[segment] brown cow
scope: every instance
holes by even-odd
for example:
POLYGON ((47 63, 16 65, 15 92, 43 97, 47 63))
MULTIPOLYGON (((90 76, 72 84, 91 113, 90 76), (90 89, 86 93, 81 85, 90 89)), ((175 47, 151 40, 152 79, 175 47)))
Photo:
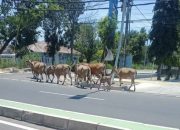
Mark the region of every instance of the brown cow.
POLYGON ((45 70, 46 66, 43 62, 35 61, 33 62, 29 60, 29 61, 26 62, 30 65, 30 66, 32 70, 33 75, 36 77, 37 81, 40 80, 40 83, 43 79, 43 75, 41 74, 45 73, 45 70), (39 75, 41 75, 41 77, 39 80, 39 75))
MULTIPOLYGON (((111 89, 111 85, 112 83, 111 82, 112 76, 115 70, 116 69, 112 69, 111 73, 109 73, 111 74, 107 76, 103 75, 100 76, 100 83, 98 89, 99 90, 101 86, 101 82, 102 84, 103 82, 104 86, 105 87, 105 83, 109 84, 108 85, 106 89, 107 90, 107 91, 111 89)), ((104 90, 105 90, 105 89, 104 89, 104 90)))
POLYGON ((105 75, 105 68, 106 68, 104 63, 94 63, 86 64, 88 63, 83 63, 83 65, 88 65, 89 66, 91 70, 91 74, 92 76, 96 76, 98 79, 96 82, 92 81, 97 84, 101 76, 101 75, 105 75))
POLYGON ((85 82, 87 77, 87 82, 88 84, 90 80, 91 83, 91 70, 89 66, 81 64, 77 64, 75 70, 75 83, 77 81, 79 85, 78 79, 79 80, 80 78, 81 82, 83 78, 84 80, 85 82))
POLYGON ((55 67, 56 66, 50 65, 52 66, 47 66, 45 70, 46 76, 46 81, 47 83, 50 79, 51 82, 52 83, 54 79, 55 67), (50 74, 51 75, 54 77, 51 79, 50 78, 50 74))
POLYGON ((131 68, 117 68, 119 69, 115 69, 115 71, 118 77, 119 77, 120 87, 121 85, 121 80, 124 79, 131 79, 131 86, 129 87, 129 91, 132 86, 133 83, 134 85, 134 92, 136 88, 135 87, 135 76, 137 75, 137 71, 135 69, 131 68))
POLYGON ((34 72, 34 65, 40 61, 35 61, 27 60, 26 63, 31 69, 33 76, 33 78, 36 78, 36 76, 34 72))
POLYGON ((62 84, 63 85, 66 79, 66 75, 68 74, 71 80, 71 86, 72 84, 71 70, 71 67, 69 65, 65 64, 59 64, 55 66, 54 71, 55 76, 56 74, 57 80, 57 84, 59 84, 59 79, 62 74, 64 76, 64 80, 62 84))

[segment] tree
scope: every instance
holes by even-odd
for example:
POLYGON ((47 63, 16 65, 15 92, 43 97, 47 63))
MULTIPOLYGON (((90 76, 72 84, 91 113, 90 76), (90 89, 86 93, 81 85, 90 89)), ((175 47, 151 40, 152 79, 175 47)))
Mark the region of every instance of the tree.
POLYGON ((151 59, 155 58, 155 62, 158 66, 158 75, 157 79, 160 80, 160 72, 161 64, 163 64, 165 59, 169 56, 173 54, 173 52, 177 50, 178 38, 177 24, 178 24, 179 13, 178 8, 179 4, 179 0, 170 0, 166 1, 162 0, 156 0, 156 3, 154 9, 154 13, 153 20, 152 29, 150 33, 150 38, 152 42, 152 43, 149 50, 149 56, 151 59))
POLYGON ((62 40, 62 31, 63 29, 62 24, 64 19, 63 18, 64 12, 63 14, 64 7, 56 0, 48 0, 48 2, 44 4, 45 13, 44 16, 42 28, 44 29, 44 34, 45 32, 44 38, 47 43, 47 51, 49 56, 52 57, 52 64, 54 64, 55 59, 55 55, 57 51, 59 51, 60 44, 61 45, 63 45, 62 40))
POLYGON ((47 4, 46 5, 47 9, 45 17, 43 21, 44 21, 43 28, 45 31, 45 39, 48 43, 48 48, 50 56, 54 59, 54 56, 56 52, 60 45, 65 45, 70 44, 71 48, 71 60, 73 60, 72 55, 73 46, 74 42, 74 36, 76 32, 78 26, 76 26, 78 23, 78 18, 81 13, 83 13, 84 6, 85 2, 84 4, 81 0, 78 0, 75 2, 69 0, 65 1, 52 0, 48 0, 47 4), (51 41, 53 37, 53 39, 55 40, 51 41), (59 11, 54 11, 57 10, 59 11))
POLYGON ((75 46, 77 50, 81 52, 81 55, 82 53, 85 57, 88 63, 92 60, 93 56, 96 52, 97 51, 96 36, 96 31, 94 26, 90 24, 84 24, 80 25, 80 27, 79 33, 77 33, 77 34, 76 38, 77 37, 75 46))
POLYGON ((65 13, 66 21, 64 23, 65 31, 66 29, 64 36, 66 40, 66 42, 70 43, 71 53, 71 62, 73 62, 73 55, 74 41, 76 37, 75 37, 79 27, 78 24, 78 19, 81 14, 83 14, 84 10, 85 2, 84 4, 83 0, 75 0, 75 2, 71 1, 72 0, 67 0, 68 2, 69 3, 65 6, 65 10, 66 8, 67 10, 65 13))
POLYGON ((22 55, 22 53, 21 53, 27 45, 34 43, 36 41, 38 33, 36 29, 37 29, 41 20, 42 13, 41 13, 35 10, 40 7, 36 6, 27 3, 23 1, 18 1, 18 3, 14 3, 16 2, 14 1, 3 0, 0 11, 3 18, 0 22, 0 39, 2 47, 0 49, 0 53, 2 53, 5 48, 10 44, 11 44, 11 42, 14 47, 17 54, 22 55), (15 4, 16 8, 16 10, 13 8, 15 4), (12 12, 13 10, 13 14, 12 12))
POLYGON ((144 45, 145 47, 145 43, 147 40, 147 34, 145 28, 141 28, 140 32, 136 31, 134 31, 132 30, 129 35, 129 43, 126 48, 126 52, 133 55, 133 62, 139 64, 141 63, 144 57, 143 50, 144 45))
POLYGON ((115 41, 115 37, 114 33, 117 28, 117 21, 113 16, 110 20, 108 17, 106 17, 100 21, 98 25, 98 34, 101 40, 103 47, 103 53, 101 61, 103 60, 105 55, 106 47, 109 49, 113 49, 115 44, 114 45, 115 41))

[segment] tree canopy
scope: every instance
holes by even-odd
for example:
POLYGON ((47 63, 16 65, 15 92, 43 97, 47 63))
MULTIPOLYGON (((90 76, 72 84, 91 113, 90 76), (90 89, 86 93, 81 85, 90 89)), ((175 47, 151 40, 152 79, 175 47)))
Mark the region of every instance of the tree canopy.
POLYGON ((96 52, 97 50, 96 35, 96 30, 94 26, 90 24, 84 24, 80 25, 80 27, 79 33, 77 33, 76 45, 75 43, 75 45, 77 50, 81 52, 82 55, 84 55, 88 63, 92 60, 93 56, 96 52))
POLYGON ((154 14, 153 18, 152 29, 150 33, 150 38, 152 42, 152 43, 149 50, 149 56, 152 60, 153 58, 157 59, 154 61, 158 64, 162 64, 167 57, 173 54, 173 52, 177 50, 177 48, 179 37, 177 28, 179 16, 179 0, 167 0, 169 1, 161 0, 156 0, 156 3, 154 9, 154 14))

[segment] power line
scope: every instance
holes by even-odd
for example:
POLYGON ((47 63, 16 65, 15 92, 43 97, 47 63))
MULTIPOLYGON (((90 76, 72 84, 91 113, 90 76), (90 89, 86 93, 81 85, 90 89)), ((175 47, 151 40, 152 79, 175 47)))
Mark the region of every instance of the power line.
POLYGON ((141 14, 146 20, 149 24, 151 24, 144 14, 142 12, 137 6, 135 6, 141 14))

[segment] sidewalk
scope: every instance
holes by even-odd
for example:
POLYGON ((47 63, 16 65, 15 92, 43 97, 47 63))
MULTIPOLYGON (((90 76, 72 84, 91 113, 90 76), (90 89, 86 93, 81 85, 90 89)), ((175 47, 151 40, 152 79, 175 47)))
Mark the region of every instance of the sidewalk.
MULTIPOLYGON (((157 81, 155 77, 153 77, 151 81, 151 78, 137 79, 135 80, 136 86, 136 92, 148 93, 159 94, 163 94, 167 95, 172 96, 180 97, 180 80, 161 81, 157 81)), ((112 90, 119 90, 124 91, 124 89, 122 88, 129 87, 130 85, 130 80, 126 79, 124 79, 122 80, 124 84, 123 83, 121 87, 119 86, 119 82, 117 78, 115 80, 115 84, 111 86, 113 87, 112 90)), ((131 90, 135 89, 132 86, 131 90)))

